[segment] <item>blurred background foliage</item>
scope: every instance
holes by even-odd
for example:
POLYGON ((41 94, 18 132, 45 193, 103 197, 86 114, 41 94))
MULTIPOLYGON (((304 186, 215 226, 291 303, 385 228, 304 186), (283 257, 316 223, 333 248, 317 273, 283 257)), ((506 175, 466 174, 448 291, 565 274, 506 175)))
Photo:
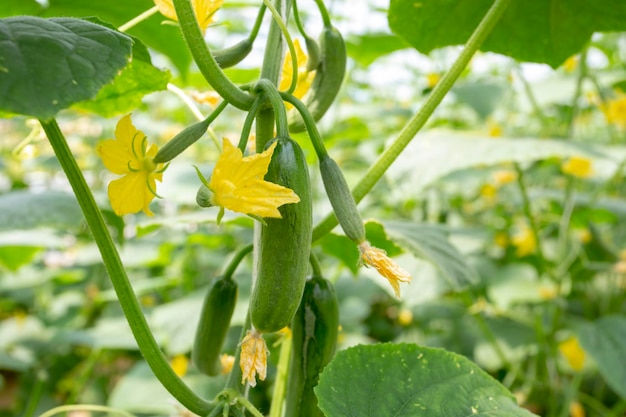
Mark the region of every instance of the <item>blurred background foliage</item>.
MULTIPOLYGON (((622 33, 602 33, 554 69, 544 64, 523 64, 494 53, 479 53, 427 124, 386 175, 360 205, 363 218, 374 218, 367 225, 368 238, 397 259, 415 277, 398 301, 382 278, 358 265, 358 249, 336 229, 313 247, 340 297, 340 349, 360 343, 406 341, 451 350, 473 360, 512 391, 523 406, 542 416, 625 416, 626 409, 626 207, 624 176, 626 157, 626 36, 622 33)), ((71 190, 37 122, 20 117, 0 121, 0 416, 36 415, 59 404, 84 403, 105 404, 140 415, 182 414, 142 361, 71 190)), ((214 143, 224 137, 236 140, 245 115, 230 108, 212 125, 212 133, 169 165, 157 192, 164 197, 151 205, 156 215, 117 217, 109 207, 105 187, 111 178, 94 151, 98 141, 112 137, 117 117, 94 117, 79 106, 60 114, 59 123, 105 215, 155 336, 187 382, 206 398, 216 394, 224 384, 220 378, 208 379, 186 365, 205 288, 218 275, 232 253, 252 240, 252 220, 227 214, 221 226, 215 225, 216 209, 200 209, 194 202, 199 183, 192 164, 209 171, 219 152, 214 143)), ((347 78, 338 100, 319 126, 331 153, 343 168, 349 183, 354 184, 419 106, 459 52, 458 47, 443 47, 421 55, 388 29, 386 2, 330 2, 329 7, 347 41, 350 59, 347 78)), ((153 64, 169 73, 157 92, 111 112, 133 111, 134 124, 160 146, 196 119, 175 89, 203 99, 196 104, 205 115, 211 110, 212 96, 192 64, 175 26, 162 24, 163 16, 155 15, 128 32, 141 38, 151 50, 153 64)), ((150 0, 128 0, 116 3, 49 0, 46 7, 34 1, 3 0, 0 15, 93 16, 119 26, 152 6, 150 0)), ((226 2, 206 41, 215 48, 231 45, 245 36, 256 13, 256 3, 226 2)), ((250 260, 239 269, 240 296, 226 352, 234 353, 250 290, 250 260)), ((244 83, 257 78, 263 48, 257 48, 239 67, 226 71, 235 82, 244 83)), ((311 170, 317 221, 330 211, 317 171, 311 170)), ((274 369, 253 395, 255 404, 269 404, 274 369)), ((312 8, 302 7, 307 29, 317 35, 322 25, 312 8)), ((315 157, 305 135, 296 135, 312 163, 315 157)))

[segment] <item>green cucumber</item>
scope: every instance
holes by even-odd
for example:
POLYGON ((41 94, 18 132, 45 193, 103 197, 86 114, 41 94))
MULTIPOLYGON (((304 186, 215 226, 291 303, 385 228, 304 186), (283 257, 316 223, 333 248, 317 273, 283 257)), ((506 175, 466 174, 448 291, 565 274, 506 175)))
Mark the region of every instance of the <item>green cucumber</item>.
MULTIPOLYGON (((346 70, 347 54, 345 43, 341 33, 332 26, 324 28, 320 36, 320 40, 319 44, 321 52, 320 62, 316 70, 315 76, 309 91, 303 99, 315 121, 319 121, 333 103, 342 85, 346 70)), ((306 129, 304 123, 299 113, 295 112, 290 112, 289 128, 291 132, 302 132, 306 129)))
POLYGON ((319 379, 319 375, 323 369, 331 360, 335 352, 337 342, 339 322, 338 302, 332 284, 321 276, 313 276, 306 284, 301 304, 293 319, 292 328, 293 344, 289 371, 285 409, 285 416, 314 417, 324 417, 317 405, 317 399, 313 390, 319 379))
POLYGON ((253 40, 247 38, 229 47, 219 50, 212 51, 212 54, 219 66, 223 69, 231 67, 237 64, 247 57, 251 51, 253 46, 253 40))
POLYGON ((269 142, 266 147, 276 144, 265 180, 290 188, 299 196, 300 202, 279 207, 282 219, 265 218, 262 226, 258 252, 257 279, 251 296, 250 307, 251 322, 258 331, 268 333, 277 331, 287 326, 291 321, 299 305, 305 285, 312 237, 312 199, 308 169, 305 157, 299 145, 290 138, 279 137, 269 142))
POLYGON ((214 376, 220 374, 222 368, 219 360, 224 341, 226 337, 237 299, 238 288, 236 282, 230 278, 221 278, 213 282, 204 300, 200 320, 197 327, 192 354, 192 361, 198 370, 207 375, 214 376))
POLYGON ((338 221, 347 237, 356 242, 359 243, 365 240, 365 230, 362 219, 358 211, 355 200, 352 195, 341 170, 335 161, 328 156, 320 160, 320 171, 326 192, 338 221))

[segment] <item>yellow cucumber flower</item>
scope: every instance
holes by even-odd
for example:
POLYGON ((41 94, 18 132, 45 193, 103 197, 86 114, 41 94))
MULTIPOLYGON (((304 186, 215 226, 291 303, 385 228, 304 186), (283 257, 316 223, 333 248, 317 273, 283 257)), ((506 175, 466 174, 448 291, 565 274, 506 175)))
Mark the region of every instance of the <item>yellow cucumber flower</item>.
MULTIPOLYGON (((276 143, 273 144, 264 152, 244 157, 240 149, 231 144, 228 140, 224 138, 222 153, 215 166, 209 183, 205 184, 212 193, 210 200, 211 205, 241 213, 259 217, 282 218, 278 207, 291 203, 297 203, 301 200, 294 191, 286 187, 264 180, 276 143)), ((217 219, 221 218, 222 211, 217 219)))
POLYGON ((566 174, 579 178, 583 179, 591 177, 593 174, 593 165, 590 159, 578 156, 573 156, 566 161, 561 164, 561 171, 566 174))
POLYGON ((184 354, 180 354, 173 357, 170 361, 170 365, 173 369, 174 373, 180 377, 185 376, 187 373, 188 368, 189 360, 184 354))
POLYGON ((242 377, 241 384, 248 383, 253 387, 256 386, 256 375, 258 374, 260 380, 265 380, 267 368, 267 358, 268 350, 265 342, 261 334, 254 330, 247 333, 241 343, 240 366, 242 373, 242 377))
POLYGON ((616 125, 623 129, 626 129, 626 94, 622 93, 621 91, 617 91, 617 96, 614 98, 607 101, 606 105, 602 105, 600 108, 604 113, 607 121, 612 124, 616 125))
POLYGON ((385 251, 372 246, 366 241, 364 241, 359 244, 359 248, 361 255, 361 260, 368 266, 372 266, 384 277, 388 280, 392 287, 396 296, 400 298, 400 291, 399 282, 411 283, 411 275, 394 262, 393 260, 386 255, 385 251))
POLYGON ((522 257, 533 254, 537 247, 537 242, 534 234, 531 229, 527 226, 523 224, 518 230, 511 238, 511 243, 516 249, 516 254, 518 257, 522 257))
POLYGON ((581 346, 577 337, 572 336, 567 339, 561 342, 558 346, 560 353, 564 356, 568 363, 574 370, 578 371, 582 370, 584 365, 585 359, 585 352, 581 346))
MULTIPOLYGON (((296 59, 298 71, 298 76, 294 92, 292 93, 296 98, 301 99, 309 89, 313 81, 315 75, 315 71, 307 71, 307 62, 308 58, 306 54, 302 49, 297 38, 294 42, 294 47, 296 54, 296 59)), ((288 90, 291 84, 292 77, 293 65, 290 51, 288 50, 286 54, 280 79, 279 90, 284 91, 288 90)))
POLYGON ((120 119, 115 130, 115 139, 107 139, 98 144, 97 150, 106 168, 115 174, 124 176, 109 183, 108 192, 111 205, 115 213, 120 216, 126 214, 136 213, 142 210, 149 216, 153 215, 149 208, 150 203, 156 195, 156 181, 162 181, 163 164, 156 164, 152 161, 158 151, 158 147, 153 144, 148 146, 146 134, 136 129, 132 123, 130 113, 120 119))
MULTIPOLYGON (((224 0, 192 0, 192 5, 200 27, 203 33, 209 25, 209 24, 213 22, 213 16, 218 9, 222 6, 224 0)), ((159 12, 166 17, 175 21, 178 21, 175 9, 173 4, 173 0, 154 0, 155 5, 158 7, 159 12)))

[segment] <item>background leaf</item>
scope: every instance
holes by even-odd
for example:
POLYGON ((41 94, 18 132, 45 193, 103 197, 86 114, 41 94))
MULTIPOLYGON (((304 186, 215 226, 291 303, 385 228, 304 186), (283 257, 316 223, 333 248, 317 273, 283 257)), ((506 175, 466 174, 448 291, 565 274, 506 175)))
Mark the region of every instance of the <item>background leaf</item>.
MULTIPOLYGON (((570 56, 578 52, 596 31, 615 31, 626 30, 626 3, 621 0, 608 0, 601 2, 592 2, 584 0, 529 0, 525 1, 512 1, 500 20, 480 49, 506 55, 521 61, 545 63, 555 68, 570 56)), ((392 31, 404 38, 419 51, 426 54, 433 50, 444 46, 464 44, 492 4, 493 0, 448 0, 417 2, 411 0, 391 0, 388 16, 388 20, 392 31)))
POLYGON ((532 416, 533 414, 517 406, 513 396, 499 383, 466 358, 440 349, 427 348, 409 344, 380 344, 357 346, 338 353, 321 375, 319 384, 316 390, 320 407, 327 417, 372 417, 389 416, 436 417, 478 416, 496 415, 500 417, 532 416))
POLYGON ((127 36, 104 27, 80 19, 66 18, 43 19, 29 16, 19 16, 0 20, 0 43, 4 46, 0 50, 0 109, 14 113, 28 115, 43 119, 54 117, 57 112, 68 107, 73 103, 93 97, 105 84, 109 83, 128 62, 131 50, 131 39, 127 36))
POLYGON ((467 264, 463 256, 449 241, 442 228, 435 225, 421 223, 394 221, 384 221, 384 225, 389 237, 400 245, 414 254, 433 263, 448 280, 452 287, 458 290, 476 281, 477 277, 473 268, 467 264))
POLYGON ((592 323, 584 326, 580 332, 580 339, 581 345, 585 351, 589 353, 595 360, 601 373, 610 387, 623 398, 626 399, 626 368, 624 365, 624 354, 626 351, 626 316, 613 315, 603 317, 592 323))
POLYGON ((0 196, 0 230, 31 229, 44 226, 57 228, 62 230, 75 229, 83 223, 83 217, 74 195, 69 193, 54 191, 48 191, 37 193, 26 191, 14 191, 0 196))

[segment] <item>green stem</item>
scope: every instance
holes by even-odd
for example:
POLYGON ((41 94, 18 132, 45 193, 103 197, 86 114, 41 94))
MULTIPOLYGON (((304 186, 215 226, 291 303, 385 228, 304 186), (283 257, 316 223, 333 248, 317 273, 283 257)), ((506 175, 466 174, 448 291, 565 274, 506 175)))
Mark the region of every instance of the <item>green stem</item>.
POLYGON ((549 122, 538 103, 533 92, 532 88, 529 83, 523 75, 519 63, 517 63, 515 67, 517 75, 524 89, 524 91, 530 103, 532 108, 535 115, 541 122, 544 127, 548 126, 549 122))
POLYGON ((260 79, 255 87, 255 90, 261 90, 270 102, 275 115, 276 115, 276 120, 277 136, 285 138, 289 136, 288 123, 286 110, 283 102, 281 96, 274 85, 268 79, 260 79))
MULTIPOLYGON (((355 187, 352 193, 357 203, 363 199, 384 174, 389 167, 398 157, 426 122, 468 64, 472 57, 492 30, 511 0, 496 0, 470 37, 463 50, 450 69, 433 89, 422 107, 409 121, 401 131, 391 146, 382 153, 355 187)), ((313 232, 313 240, 317 240, 332 230, 337 224, 337 219, 331 214, 316 226, 313 232)), ((316 0, 319 6, 322 0, 316 0)))
POLYGON ((311 251, 310 256, 310 263, 312 270, 312 275, 314 276, 323 277, 321 267, 319 261, 313 252, 314 251, 311 251))
POLYGON ((117 414, 121 416, 128 417, 135 417, 134 415, 126 411, 120 409, 116 409, 109 407, 100 405, 86 404, 75 404, 71 405, 67 405, 59 406, 47 411, 38 417, 51 417, 55 415, 63 413, 66 414, 72 411, 92 411, 98 413, 117 414))
POLYGON ((265 4, 272 14, 274 19, 286 41, 289 50, 292 63, 292 78, 290 86, 287 91, 289 93, 293 93, 296 87, 298 78, 298 68, 297 57, 294 45, 292 39, 288 30, 283 20, 278 12, 275 7, 271 4, 270 0, 263 0, 265 4))
POLYGON ((251 252, 253 248, 253 244, 249 244, 239 250, 231 260, 225 269, 223 274, 223 278, 231 279, 236 269, 245 256, 251 252))
POLYGON ((22 414, 22 417, 30 417, 34 416, 40 401, 43 391, 44 386, 44 382, 46 379, 45 373, 42 371, 38 372, 33 376, 35 380, 33 385, 30 389, 29 398, 25 408, 22 414))
POLYGON ((264 103, 265 99, 263 95, 259 95, 248 112, 245 119, 241 132, 240 139, 237 147, 241 150, 242 154, 244 154, 246 149, 252 126, 257 115, 260 109, 264 103))
POLYGON ((522 197, 523 209, 524 214, 530 227, 531 232, 536 243, 537 253, 539 260, 541 272, 549 272, 547 269, 547 262, 544 254, 540 237, 539 228, 532 212, 530 199, 525 182, 525 175, 518 163, 514 163, 514 168, 517 175, 517 184, 519 188, 521 197, 522 197))
POLYGON ((309 137, 316 153, 320 161, 328 157, 327 151, 314 119, 307 107, 301 100, 290 94, 284 93, 280 93, 283 100, 293 105, 295 109, 299 112, 303 120, 309 137))
MULTIPOLYGON (((239 393, 241 392, 241 382, 242 372, 240 366, 241 345, 238 345, 235 354, 235 359, 232 370, 225 385, 224 390, 232 389, 239 393)), ((251 328, 251 323, 249 315, 247 313, 245 322, 243 326, 239 340, 243 340, 247 333, 251 328)))
POLYGON ((217 63, 207 46, 202 33, 195 16, 190 0, 173 0, 176 12, 184 38, 195 62, 203 76, 219 95, 234 106, 240 109, 245 110, 249 109, 253 102, 253 98, 240 89, 228 79, 217 63))
POLYGON ((118 31, 123 32, 127 31, 139 23, 145 20, 158 12, 158 6, 153 6, 153 7, 143 12, 137 16, 127 22, 123 24, 118 27, 118 31))
POLYGON ((582 85, 587 73, 587 67, 586 62, 587 60, 588 44, 583 50, 580 55, 579 64, 579 70, 576 82, 576 86, 574 94, 572 99, 571 110, 569 117, 567 121, 566 137, 571 137, 573 134, 574 122, 579 110, 579 103, 580 97, 582 90, 582 85))
POLYGON ((253 43, 258 35, 263 19, 266 8, 266 4, 262 4, 257 15, 254 25, 250 33, 248 38, 251 43, 253 43))
POLYGON ((332 26, 329 13, 323 1, 324 0, 315 0, 315 2, 319 10, 322 17, 323 21, 325 27, 328 28, 332 26))
MULTIPOLYGON (((202 134, 198 135, 183 135, 182 132, 189 131, 186 129, 191 129, 194 127, 200 126, 203 132, 207 130, 212 122, 217 118, 228 105, 228 102, 222 101, 208 117, 202 121, 183 130, 162 147, 157 153, 154 158, 154 163, 159 163, 168 162, 181 153, 202 137, 202 134)), ((218 149, 221 148, 218 144, 218 149)))
POLYGON ((278 361, 276 379, 275 379, 271 405, 270 410, 269 417, 281 417, 282 413, 286 387, 289 371, 290 361, 292 350, 292 337, 289 330, 289 334, 283 334, 280 341, 281 348, 278 361))
POLYGON ((116 248, 110 235, 100 211, 86 182, 56 121, 52 119, 47 121, 39 120, 68 179, 95 240, 125 316, 142 354, 155 375, 166 389, 185 407, 194 413, 200 415, 205 415, 212 409, 213 405, 195 394, 173 371, 150 330, 133 290, 116 248))

